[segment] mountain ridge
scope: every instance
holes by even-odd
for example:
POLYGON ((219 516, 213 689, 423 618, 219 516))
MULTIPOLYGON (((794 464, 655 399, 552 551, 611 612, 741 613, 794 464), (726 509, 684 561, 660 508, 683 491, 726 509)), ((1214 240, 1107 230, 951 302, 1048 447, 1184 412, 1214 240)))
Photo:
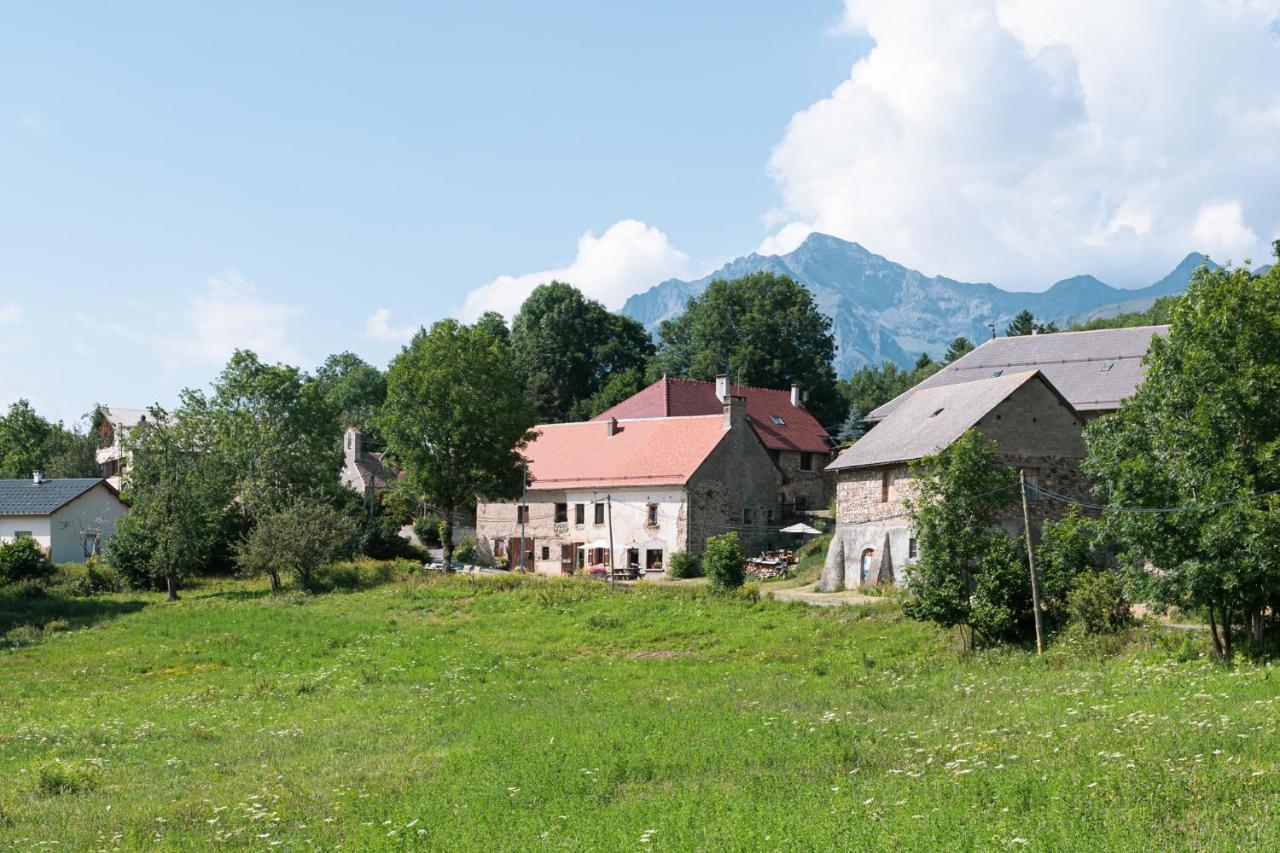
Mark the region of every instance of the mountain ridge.
POLYGON ((702 293, 712 280, 737 278, 755 272, 771 272, 789 276, 810 289, 820 310, 830 318, 837 347, 836 371, 842 377, 860 365, 888 360, 909 368, 922 351, 939 358, 953 338, 963 335, 976 343, 990 335, 993 322, 998 332, 1023 308, 1033 311, 1039 321, 1063 324, 1146 308, 1158 297, 1183 292, 1195 269, 1211 260, 1199 252, 1190 252, 1169 274, 1145 288, 1119 289, 1085 273, 1064 279, 1039 292, 1006 291, 988 282, 963 282, 943 276, 928 276, 871 252, 858 243, 815 232, 793 251, 782 255, 749 254, 732 260, 707 276, 691 281, 671 278, 629 298, 620 311, 655 332, 662 321, 678 314, 690 299, 702 293))

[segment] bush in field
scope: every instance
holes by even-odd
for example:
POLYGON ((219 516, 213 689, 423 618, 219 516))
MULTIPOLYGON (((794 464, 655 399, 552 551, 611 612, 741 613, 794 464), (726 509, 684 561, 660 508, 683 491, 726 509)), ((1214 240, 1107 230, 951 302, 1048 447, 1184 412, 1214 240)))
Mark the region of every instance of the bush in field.
POLYGON ((311 591, 324 592, 337 590, 348 591, 367 589, 408 578, 421 568, 416 561, 401 559, 386 560, 364 560, 335 562, 318 568, 312 573, 311 591))
POLYGON ((23 536, 0 546, 0 583, 12 583, 43 578, 52 573, 53 567, 34 538, 23 536))
POLYGON ((712 585, 720 589, 735 589, 743 585, 745 577, 745 554, 738 535, 734 530, 721 535, 710 537, 707 541, 703 557, 703 568, 712 585))
POLYGON ((314 573, 320 568, 352 554, 357 531, 356 524, 329 505, 299 499, 278 512, 270 512, 262 516, 250 534, 241 544, 237 551, 238 563, 243 573, 250 575, 266 574, 270 578, 273 591, 281 590, 281 575, 290 575, 305 589, 312 589, 314 573))
POLYGON ((458 562, 465 564, 473 565, 482 564, 484 561, 477 544, 476 537, 470 536, 461 540, 456 546, 454 550, 453 559, 458 562))
POLYGON ((51 584, 52 588, 76 596, 85 596, 103 593, 122 592, 125 587, 125 581, 121 574, 97 556, 93 556, 80 563, 70 563, 58 565, 51 584))
POLYGON ((1101 570, 1084 572, 1075 577, 1067 597, 1067 607, 1071 620, 1080 626, 1087 634, 1105 634, 1121 632, 1132 623, 1132 612, 1121 577, 1114 571, 1101 570))
POLYGON ((681 551, 672 554, 669 561, 668 574, 673 578, 682 579, 699 577, 702 572, 698 556, 692 553, 681 551))

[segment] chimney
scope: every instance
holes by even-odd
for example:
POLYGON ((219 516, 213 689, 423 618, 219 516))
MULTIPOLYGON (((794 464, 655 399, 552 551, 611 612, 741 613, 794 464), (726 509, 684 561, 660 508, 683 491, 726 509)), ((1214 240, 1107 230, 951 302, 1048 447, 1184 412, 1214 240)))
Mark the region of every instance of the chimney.
POLYGON ((716 378, 716 393, 717 399, 723 403, 727 403, 730 394, 728 376, 727 374, 719 374, 716 378))
POLYGON ((607 423, 607 435, 611 437, 618 433, 618 421, 616 417, 610 417, 607 423))
POLYGON ((801 402, 800 386, 794 382, 791 386, 791 392, 790 399, 792 407, 799 407, 801 402))
POLYGON ((726 397, 724 405, 724 417, 723 430, 728 430, 743 427, 746 422, 745 397, 734 395, 726 397))
POLYGON ((33 484, 38 485, 42 484, 44 481, 43 474, 37 470, 33 472, 32 479, 33 484))

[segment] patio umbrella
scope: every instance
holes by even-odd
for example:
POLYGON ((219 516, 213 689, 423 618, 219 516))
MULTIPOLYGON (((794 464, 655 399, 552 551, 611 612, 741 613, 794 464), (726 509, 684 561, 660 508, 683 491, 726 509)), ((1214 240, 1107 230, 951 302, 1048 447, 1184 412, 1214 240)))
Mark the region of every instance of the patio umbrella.
POLYGON ((799 523, 780 529, 781 533, 795 534, 818 535, 821 531, 803 523, 799 523))

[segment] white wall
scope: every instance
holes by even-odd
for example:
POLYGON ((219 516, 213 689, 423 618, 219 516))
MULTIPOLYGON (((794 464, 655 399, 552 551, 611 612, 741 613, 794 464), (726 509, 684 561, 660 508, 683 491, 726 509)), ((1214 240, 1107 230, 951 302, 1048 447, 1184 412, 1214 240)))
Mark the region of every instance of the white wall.
POLYGON ((46 516, 6 516, 0 518, 0 544, 8 543, 14 539, 18 531, 30 532, 42 548, 48 551, 50 547, 50 518, 46 516))
POLYGON ((569 505, 569 518, 567 538, 582 542, 608 541, 610 512, 607 506, 607 496, 612 502, 612 529, 614 565, 624 565, 627 549, 633 547, 640 549, 640 558, 643 565, 645 549, 661 549, 663 553, 662 571, 666 570, 671 554, 678 550, 684 550, 683 532, 684 492, 680 489, 615 489, 604 491, 566 491, 566 499, 569 505), (594 525, 593 503, 606 504, 605 524, 594 525), (647 524, 647 508, 652 502, 658 505, 658 524, 652 527, 647 524), (580 526, 575 523, 575 506, 578 502, 585 504, 585 524, 580 526))
POLYGON ((54 563, 81 562, 85 559, 83 540, 83 534, 87 531, 101 530, 101 546, 105 548, 106 543, 114 533, 116 521, 127 513, 127 508, 104 484, 98 484, 84 494, 61 508, 50 518, 51 544, 50 558, 54 563))

